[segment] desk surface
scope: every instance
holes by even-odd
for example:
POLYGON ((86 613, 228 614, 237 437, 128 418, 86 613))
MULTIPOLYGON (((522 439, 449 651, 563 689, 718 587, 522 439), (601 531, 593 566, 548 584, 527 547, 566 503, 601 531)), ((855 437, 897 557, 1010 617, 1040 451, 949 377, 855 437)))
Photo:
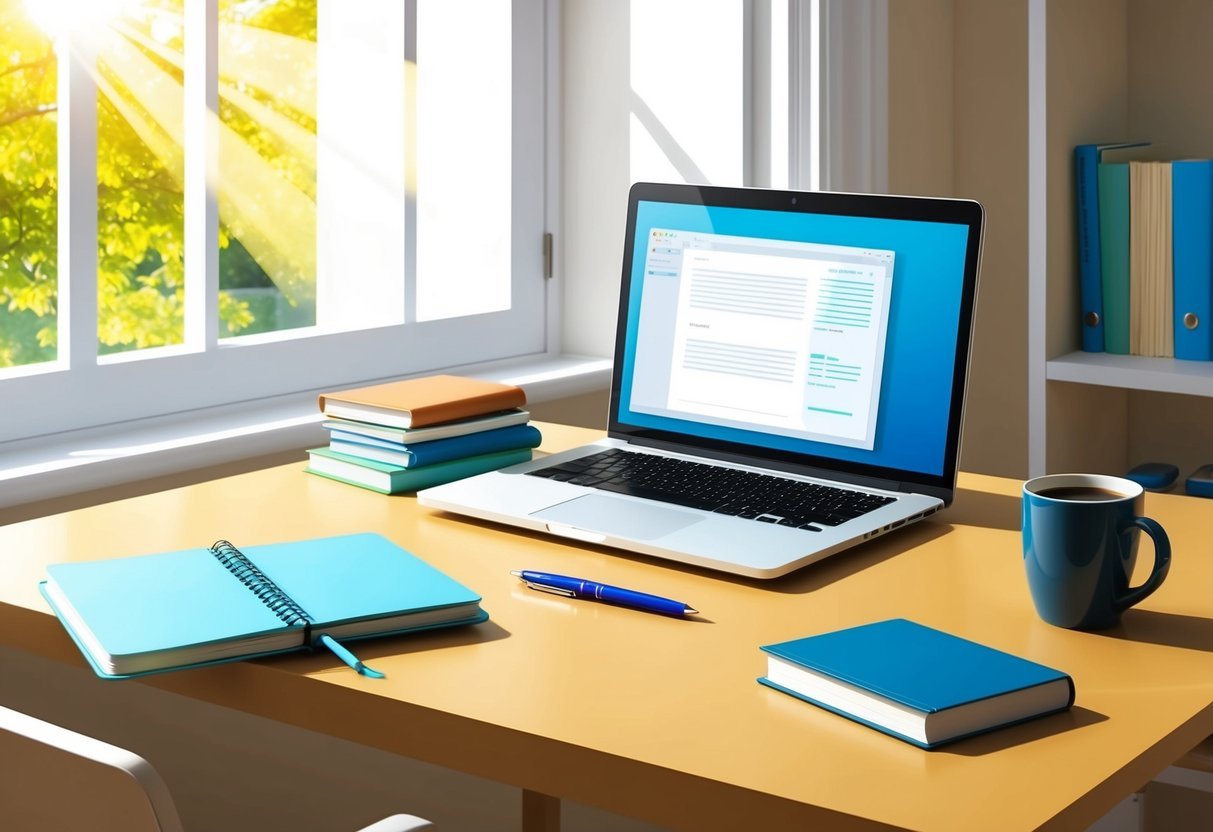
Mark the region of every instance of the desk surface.
MULTIPOLYGON (((327 655, 299 655, 150 677, 140 682, 553 796, 571 799, 680 829, 771 828, 903 829, 1082 829, 1213 731, 1213 558, 1207 550, 1213 502, 1150 494, 1147 511, 1168 527, 1176 554, 1167 584, 1115 630, 1095 635, 1052 628, 1035 617, 1022 573, 1016 481, 966 474, 956 505, 946 513, 773 582, 738 579, 494 527, 421 508, 412 497, 386 497, 305 474, 298 463, 0 527, 0 642, 79 666, 85 664, 34 588, 49 562, 176 550, 227 538, 244 545, 370 530, 381 532, 481 593, 492 621, 477 627, 361 642, 359 655, 389 676, 380 681, 361 678, 327 655), (759 685, 766 664, 759 645, 900 615, 1070 672, 1078 694, 1073 711, 925 752, 759 685), (550 597, 524 588, 509 572, 522 567, 568 573, 677 598, 701 610, 705 621, 675 620, 615 607, 550 597)), ((596 437, 595 432, 543 425, 546 451, 559 450, 596 437)))

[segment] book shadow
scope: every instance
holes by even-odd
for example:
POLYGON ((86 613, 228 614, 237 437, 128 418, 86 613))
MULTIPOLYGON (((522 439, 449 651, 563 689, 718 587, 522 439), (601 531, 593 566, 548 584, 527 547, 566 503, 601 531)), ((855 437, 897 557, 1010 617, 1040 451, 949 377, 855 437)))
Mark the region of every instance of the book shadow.
POLYGON ((1213 619, 1195 616, 1141 609, 1130 609, 1123 614, 1120 623, 1112 628, 1091 632, 1097 635, 1125 640, 1213 653, 1213 619))
POLYGON ((1066 711, 1034 719, 1027 722, 956 741, 936 749, 933 753, 959 756, 974 757, 993 753, 1048 737, 1083 728, 1109 720, 1107 715, 1079 706, 1073 706, 1066 711))

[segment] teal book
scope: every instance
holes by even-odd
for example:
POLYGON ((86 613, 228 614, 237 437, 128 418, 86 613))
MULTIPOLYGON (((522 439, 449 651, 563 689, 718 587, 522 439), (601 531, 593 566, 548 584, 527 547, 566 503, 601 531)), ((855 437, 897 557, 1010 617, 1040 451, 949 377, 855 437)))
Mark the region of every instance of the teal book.
POLYGON ((758 682, 927 750, 955 740, 1068 709, 1075 699, 1072 678, 1059 671, 905 619, 894 619, 761 647, 768 655, 768 673, 758 682))
POLYGON ((366 676, 382 675, 364 666, 338 642, 439 627, 476 623, 486 620, 479 596, 444 573, 378 534, 368 533, 291 542, 249 546, 241 550, 224 540, 207 547, 151 555, 50 565, 40 590, 99 677, 121 678, 324 646, 366 676))
POLYGON ((1098 190, 1105 352, 1124 355, 1129 354, 1130 330, 1129 246, 1130 230, 1129 185, 1129 168, 1127 162, 1098 164, 1098 190))
POLYGON ((1213 159, 1172 161, 1172 231, 1174 306, 1174 356, 1178 359, 1206 361, 1213 360, 1213 159))
POLYGON ((477 455, 413 468, 342 454, 327 448, 316 448, 308 451, 309 457, 308 472, 349 484, 356 485, 385 494, 412 492, 531 460, 531 448, 524 448, 477 455))
POLYGON ((385 448, 380 444, 349 439, 335 431, 330 434, 330 450, 340 454, 378 461, 406 468, 415 468, 500 451, 536 448, 543 440, 540 431, 532 425, 516 425, 497 429, 392 448, 385 448))

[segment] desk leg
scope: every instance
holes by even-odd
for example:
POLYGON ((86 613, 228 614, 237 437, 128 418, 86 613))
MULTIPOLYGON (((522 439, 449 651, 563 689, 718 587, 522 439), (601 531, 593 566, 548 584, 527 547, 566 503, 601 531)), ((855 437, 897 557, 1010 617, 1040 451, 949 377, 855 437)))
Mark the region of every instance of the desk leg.
POLYGON ((522 794, 522 832, 559 832, 560 826, 560 800, 545 794, 523 789, 522 794))

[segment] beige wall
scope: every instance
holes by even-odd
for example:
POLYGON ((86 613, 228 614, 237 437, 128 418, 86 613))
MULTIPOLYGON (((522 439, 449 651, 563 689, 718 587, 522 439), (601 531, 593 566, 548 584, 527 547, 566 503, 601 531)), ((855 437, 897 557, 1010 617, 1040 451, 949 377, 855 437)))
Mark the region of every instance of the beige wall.
POLYGON ((985 207, 987 221, 976 316, 961 463, 965 470, 1016 477, 1027 476, 1027 7, 1025 0, 898 0, 889 3, 889 190, 894 193, 955 196, 976 199, 985 207))

